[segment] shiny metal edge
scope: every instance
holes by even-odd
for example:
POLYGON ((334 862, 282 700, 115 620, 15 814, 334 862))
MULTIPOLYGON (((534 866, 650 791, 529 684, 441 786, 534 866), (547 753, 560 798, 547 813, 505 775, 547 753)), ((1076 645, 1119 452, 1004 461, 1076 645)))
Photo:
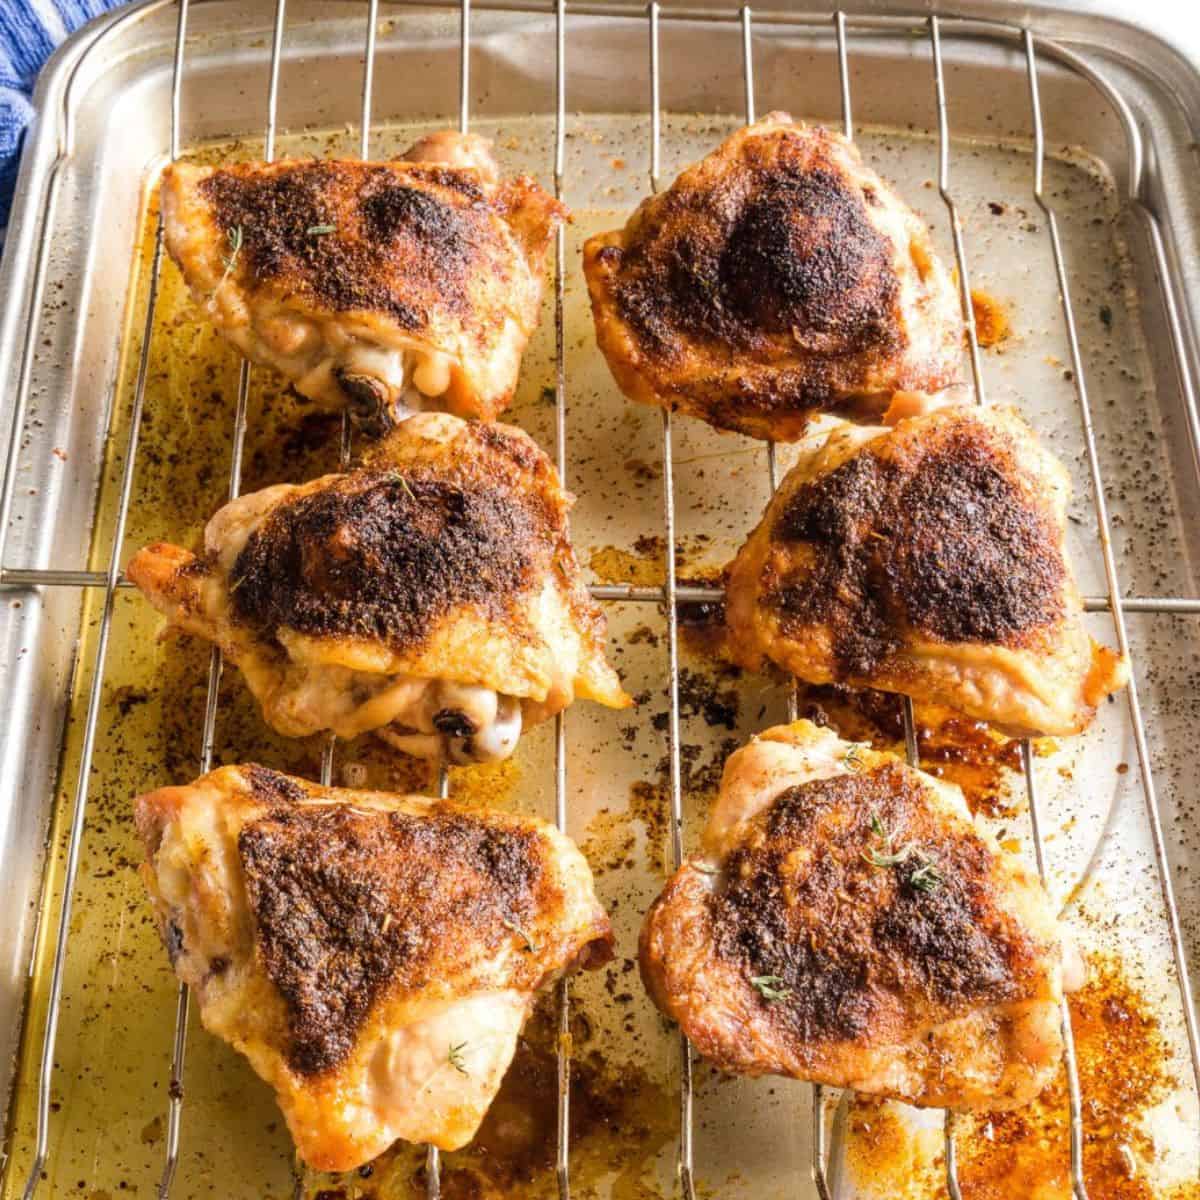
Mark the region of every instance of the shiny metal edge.
MULTIPOLYGON (((0 621, 0 689, 7 698, 0 736, 0 873, 14 902, 0 909, 0 1112, 0 1129, 4 1131, 15 1070, 31 950, 36 934, 45 840, 57 778, 68 698, 71 694, 81 606, 79 597, 29 589, 2 598, 10 619, 0 621), (56 698, 50 708, 37 704, 38 693, 56 698)), ((62 143, 61 112, 68 82, 78 62, 117 19, 116 13, 95 20, 61 46, 41 74, 34 97, 35 117, 26 134, 0 270, 0 430, 12 427, 21 332, 30 318, 30 287, 35 268, 34 260, 53 171, 62 143)))

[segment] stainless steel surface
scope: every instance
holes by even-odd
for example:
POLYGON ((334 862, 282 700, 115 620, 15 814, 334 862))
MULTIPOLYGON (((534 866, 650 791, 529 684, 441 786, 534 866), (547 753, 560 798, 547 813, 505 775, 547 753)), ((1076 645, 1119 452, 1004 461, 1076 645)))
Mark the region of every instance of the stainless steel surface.
MULTIPOLYGON (((557 985, 557 1034, 555 1042, 556 1072, 555 1176, 560 1200, 568 1200, 570 1193, 570 1056, 567 1049, 570 1043, 570 980, 564 976, 557 985)), ((554 428, 556 468, 565 487, 568 479, 567 440, 567 405, 565 347, 565 289, 567 269, 565 230, 560 223, 555 235, 554 280, 554 428)), ((554 42, 555 51, 554 194, 557 200, 563 200, 565 168, 566 107, 566 0, 557 0, 555 11, 554 42)), ((558 712, 554 722, 554 818, 558 830, 569 834, 566 715, 558 712)), ((469 9, 465 1, 462 13, 462 36, 464 47, 469 44, 469 9)), ((467 101, 465 50, 463 76, 464 114, 467 101)))
MULTIPOLYGON (((1088 610, 1110 613, 1122 650, 1131 646, 1125 615, 1197 613, 1194 541, 1187 534, 1194 514, 1198 449, 1192 320, 1195 289, 1195 196, 1178 183, 1195 167, 1179 149, 1177 96, 1200 97, 1194 79, 1182 88, 1178 64, 1160 45, 1143 60, 1163 67, 1163 77, 1141 74, 1119 58, 1120 44, 1103 42, 1111 27, 1100 21, 1093 28, 1058 10, 1035 8, 1033 30, 982 23, 1000 11, 997 5, 973 5, 970 21, 929 20, 931 62, 937 114, 937 187, 951 218, 948 225, 970 328, 970 357, 977 398, 983 403, 985 367, 973 324, 961 214, 949 190, 952 143, 948 104, 957 103, 943 66, 943 38, 955 37, 962 47, 1003 44, 1023 67, 1031 101, 1033 195, 1047 219, 1099 536, 1101 579, 1094 572, 1087 581, 1107 585, 1107 595, 1088 599, 1088 610), (1099 160, 1124 177, 1125 199, 1145 229, 1145 269, 1136 264, 1143 303, 1158 288, 1162 312, 1140 309, 1147 335, 1167 350, 1153 367, 1165 424, 1181 432, 1166 451, 1173 468, 1172 515, 1183 532, 1179 572, 1168 582, 1175 595, 1149 594, 1123 599, 1111 532, 1100 446, 1084 373, 1094 367, 1083 351, 1071 299, 1069 268, 1054 206, 1046 199, 1046 140, 1039 94, 1040 58, 1098 86, 1116 118, 1093 122, 1081 111, 1066 114, 1065 124, 1099 160), (1047 35, 1092 34, 1086 47, 1057 45, 1047 35), (1105 80, 1118 77, 1137 112, 1105 80), (1143 154, 1141 138, 1152 137, 1153 154, 1143 154)), ((23 870, 13 872, 29 898, 38 892, 29 835, 45 825, 73 638, 71 588, 101 588, 104 597, 84 716, 82 767, 73 794, 38 1084, 36 1152, 24 1186, 25 1197, 33 1196, 47 1152, 54 1056, 73 893, 87 813, 89 770, 104 680, 110 627, 119 586, 123 536, 132 491, 160 261, 161 228, 156 242, 116 518, 105 571, 71 566, 71 550, 81 559, 90 540, 90 521, 78 521, 74 537, 48 538, 63 485, 35 489, 31 503, 16 504, 22 456, 29 444, 55 445, 45 439, 63 428, 73 430, 71 444, 99 449, 112 414, 94 411, 60 413, 57 428, 23 442, 34 381, 43 366, 36 351, 46 321, 28 320, 19 339, 20 297, 28 296, 28 311, 40 315, 45 306, 47 283, 61 281, 62 262, 71 249, 93 262, 86 236, 65 252, 54 243, 61 205, 90 207, 85 162, 75 163, 80 105, 75 89, 98 87, 132 68, 116 57, 81 69, 88 49, 101 45, 98 32, 64 51, 57 70, 42 85, 43 112, 61 103, 63 118, 56 137, 44 128, 32 146, 22 179, 21 218, 0 284, 8 300, 0 329, 0 379, 16 379, 11 399, 13 433, 0 497, 0 583, 45 607, 25 609, 4 629, 10 645, 45 647, 40 680, 30 674, 30 662, 0 662, 0 681, 11 694, 59 696, 53 710, 61 716, 32 732, 18 705, 4 742, 4 763, 24 762, 25 772, 9 772, 11 783, 0 796, 6 866, 17 855, 27 856, 23 870), (39 799, 40 810, 15 820, 18 785, 39 799), (23 517, 16 556, 7 543, 14 511, 23 517), (48 646, 44 627, 50 614, 63 624, 48 646)), ((835 55, 841 120, 853 135, 851 78, 854 54, 847 49, 848 29, 873 64, 916 25, 916 17, 816 15, 718 7, 571 5, 570 15, 605 17, 628 46, 649 34, 650 188, 657 190, 662 174, 664 78, 660 32, 665 22, 687 35, 691 21, 733 25, 742 38, 742 115, 752 118, 755 112, 755 32, 770 46, 772 92, 780 91, 782 63, 787 52, 835 55)), ((676 504, 676 461, 671 416, 661 416, 664 581, 661 587, 598 583, 592 593, 610 601, 636 600, 665 606, 666 672, 667 804, 671 858, 677 865, 685 854, 678 604, 719 599, 719 589, 680 584, 676 567, 681 515, 676 504)), ((1151 748, 1135 682, 1129 692, 1130 733, 1137 753, 1144 807, 1196 1084, 1200 1086, 1196 1017, 1188 978, 1188 950, 1168 862, 1187 854, 1176 807, 1173 823, 1164 827, 1152 774, 1151 748)), ((484 19, 490 13, 541 14, 551 19, 522 17, 532 36, 553 39, 554 88, 553 172, 556 195, 566 196, 568 10, 563 0, 551 6, 477 3, 477 24, 489 36, 503 39, 503 22, 484 19)), ((169 90, 167 148, 172 158, 180 148, 180 117, 194 110, 184 101, 180 109, 186 11, 160 1, 99 24, 113 42, 146 23, 171 17, 179 32, 166 60, 174 65, 174 83, 169 90)), ((567 465, 567 243, 561 231, 556 242, 554 283, 554 434, 557 460, 565 475, 567 465)), ((695 1066, 685 1039, 678 1039, 678 1183, 685 1197, 695 1194, 695 1066)), ((176 1178, 188 1009, 185 991, 177 996, 165 1158, 158 1194, 165 1197, 176 1178)), ((567 990, 558 991, 557 1104, 555 1163, 559 1196, 569 1194, 569 1061, 564 1051, 570 1027, 567 990)), ((264 143, 269 158, 275 149, 276 109, 281 95, 288 102, 287 74, 280 89, 280 67, 287 57, 283 0, 275 4, 267 87, 267 135, 264 143)), ((459 128, 469 128, 473 42, 470 5, 458 7, 459 128)), ((827 1165, 823 1089, 813 1088, 810 1162, 819 1196, 833 1195, 827 1165)), ((360 153, 365 157, 370 145, 377 0, 369 6, 361 97, 360 153)), ((344 17, 345 6, 297 5, 314 24, 305 30, 307 54, 335 59, 346 51, 319 35, 322 22, 332 28, 344 17)), ((1071 1171, 1076 1196, 1083 1197, 1081 1101, 1073 1052, 1067 1056, 1071 1112, 1071 1171)), ((568 827, 567 728, 563 718, 554 723, 554 817, 562 828, 568 827)), ((1034 756, 1027 742, 1022 748, 1034 856, 1045 877, 1044 816, 1033 774, 1034 756)), ((221 661, 210 658, 200 766, 211 764, 221 661)), ((229 495, 239 488, 249 369, 241 371, 235 417, 229 495)), ((99 464, 98 454, 83 457, 74 497, 56 511, 87 514, 89 490, 94 490, 99 465, 89 472, 87 463, 99 464)), ((19 919, 0 927, 16 965, 27 960, 35 931, 19 919)), ((696 97, 718 94, 725 85, 702 77, 687 80, 681 97, 674 97, 675 108, 703 107, 696 97)), ((77 355, 47 355, 50 379, 59 379, 72 395, 78 382, 77 355)), ((957 1195, 956 1150, 951 1120, 946 1120, 945 1168, 950 1195, 957 1195)), ((427 1196, 438 1196, 441 1166, 436 1151, 429 1151, 426 1177, 427 1196)), ((209 133, 242 129, 230 104, 207 126, 209 133)), ((1016 69, 1011 60, 973 82, 981 94, 1016 69)), ((906 705, 905 739, 910 758, 916 757, 915 729, 906 705)), ((1185 742, 1168 750, 1181 778, 1188 778, 1177 762, 1192 749, 1185 742)), ((765 455, 770 488, 777 482, 778 465, 772 446, 765 455)), ((209 24, 202 35, 211 58, 221 26, 209 24)), ((1080 92, 1055 73, 1056 95, 1076 98, 1080 92)), ((320 764, 327 779, 335 769, 332 742, 320 764)), ((320 100, 308 106, 317 113, 303 124, 329 120, 320 100)), ((146 61, 162 58, 162 42, 141 50, 146 61)), ((1148 577, 1134 550, 1135 586, 1148 577)), ((86 333, 105 327, 89 307, 86 333)), ((585 86, 596 82, 589 63, 581 75, 585 86)), ((1185 127, 1200 107, 1186 107, 1181 124, 1185 127)), ((111 398, 115 368, 109 368, 105 395, 111 398)), ((883 60, 900 72, 907 65, 897 58, 883 60)), ((597 38, 604 22, 584 22, 597 38)), ((785 697, 789 713, 795 715, 794 692, 785 697)), ((16 978, 7 982, 8 995, 17 997, 16 978)), ((225 6, 196 4, 197 13, 225 6)), ((349 453, 347 427, 343 426, 343 451, 349 453)), ((440 773, 442 795, 448 786, 447 772, 440 773)), ((1011 129, 1022 123, 1005 111, 1011 129)), ((735 108, 726 98, 710 106, 735 108)), ((965 85, 962 61, 953 64, 965 85)))
MULTIPOLYGON (((54 947, 47 1021, 43 1036, 37 1090, 36 1140, 33 1160, 22 1194, 29 1200, 36 1191, 47 1158, 52 1084, 63 976, 88 795, 88 770, 79 773, 74 791, 64 877, 65 881, 54 947)), ((86 710, 81 761, 90 764, 103 690, 104 673, 120 567, 125 519, 131 497, 148 368, 147 354, 143 352, 138 368, 133 409, 125 451, 115 531, 113 535, 104 586, 105 595, 86 710)), ((15 462, 20 439, 19 434, 30 390, 29 357, 39 323, 34 319, 28 326, 17 399, 14 405, 14 431, 5 472, 2 506, 10 505, 16 482, 15 462)), ((154 246, 149 299, 143 334, 143 347, 149 347, 163 246, 163 230, 160 218, 154 246)), ((55 165, 59 168, 71 150, 72 114, 68 103, 65 112, 63 157, 55 165)), ((38 261, 42 268, 53 228, 48 218, 42 230, 38 261)), ((0 534, 0 562, 6 545, 9 512, 0 512, 5 522, 0 534)), ((59 175, 54 174, 48 208, 54 211, 59 175)), ((35 285, 35 299, 40 300, 44 271, 39 269, 35 285)), ((181 13, 177 45, 182 45, 183 18, 181 13)), ((178 145, 174 131, 171 137, 172 151, 178 145)), ((74 71, 68 86, 68 94, 75 81, 74 71)), ((178 80, 179 55, 177 51, 175 65, 178 80)))
MULTIPOLYGON (((1045 217, 1052 247, 1085 443, 1114 629, 1121 654, 1132 655, 1120 597, 1122 589, 1112 545, 1111 523, 1096 442, 1096 436, 1071 294, 1071 283, 1062 247, 1056 211, 1047 198, 1044 183, 1045 138, 1038 86, 1038 72, 1033 34, 1026 29, 1024 37, 1035 123, 1034 195, 1045 217)), ((1193 1078, 1200 1091, 1200 1037, 1188 963, 1168 859, 1136 677, 1131 677, 1126 693, 1136 744, 1148 819, 1150 824, 1164 905, 1168 920, 1177 980, 1181 990, 1193 1078)), ((1195 396, 1190 391, 1190 372, 1186 350, 1173 320, 1170 328, 1193 435, 1196 439, 1195 396)))

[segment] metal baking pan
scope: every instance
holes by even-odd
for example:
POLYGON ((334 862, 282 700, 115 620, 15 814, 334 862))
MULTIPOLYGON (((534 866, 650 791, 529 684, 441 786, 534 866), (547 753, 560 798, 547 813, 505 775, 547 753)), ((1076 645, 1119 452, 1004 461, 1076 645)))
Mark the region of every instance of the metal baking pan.
MULTIPOLYGON (((1200 1177, 1200 1118, 1180 964, 1200 956, 1197 710, 1200 640, 1196 344, 1200 35, 1124 3, 1022 6, 979 0, 937 20, 944 106, 939 109, 929 15, 884 2, 809 13, 728 6, 495 3, 379 6, 368 122, 372 155, 397 153, 416 132, 460 121, 494 138, 503 164, 558 186, 575 213, 511 418, 561 454, 577 503, 573 536, 608 607, 615 659, 641 703, 632 715, 575 707, 560 729, 540 728, 505 767, 451 772, 455 794, 559 817, 589 855, 619 936, 615 966, 547 999, 476 1147, 442 1161, 405 1147, 348 1180, 299 1174, 271 1097, 236 1054, 192 1028, 153 934, 137 878, 128 799, 142 788, 192 776, 204 760, 255 759, 317 775, 321 749, 266 735, 231 672, 211 688, 206 650, 152 640, 158 624, 119 578, 130 552, 151 537, 188 541, 227 493, 238 430, 242 486, 303 475, 336 460, 336 433, 293 409, 267 371, 253 371, 238 424, 239 362, 196 319, 172 265, 155 262, 152 182, 170 154, 259 155, 271 112, 277 154, 359 153, 368 4, 192 1, 178 56, 179 5, 155 0, 96 21, 64 46, 42 77, 0 279, 0 429, 10 430, 0 580, 0 880, 0 1095, 7 1106, 0 1195, 235 1197, 464 1195, 745 1196, 1107 1195, 1174 1196, 1200 1177), (1038 841, 1018 756, 987 766, 993 819, 1020 853, 1042 851, 1051 892, 1093 962, 1093 985, 1075 1007, 1079 1090, 1062 1086, 1024 1123, 958 1120, 947 1141, 941 1118, 778 1080, 728 1080, 689 1058, 642 993, 633 964, 637 925, 676 855, 694 843, 727 748, 788 714, 787 687, 727 671, 711 654, 702 605, 790 457, 757 444, 624 403, 595 350, 577 260, 583 237, 622 220, 657 177, 664 183, 748 115, 776 108, 837 126, 848 114, 865 155, 927 219, 943 255, 955 259, 949 200, 958 212, 963 269, 1007 311, 1011 336, 979 357, 988 402, 1017 404, 1074 474, 1071 549, 1097 637, 1114 641, 1114 594, 1134 659, 1138 701, 1110 704, 1083 738, 1030 748, 1038 841), (1049 213, 1053 211, 1076 337, 1068 336, 1049 213), (1035 110, 1043 118, 1044 209, 1035 194, 1035 110)), ((412 776, 351 745, 332 766, 408 786, 412 776)))

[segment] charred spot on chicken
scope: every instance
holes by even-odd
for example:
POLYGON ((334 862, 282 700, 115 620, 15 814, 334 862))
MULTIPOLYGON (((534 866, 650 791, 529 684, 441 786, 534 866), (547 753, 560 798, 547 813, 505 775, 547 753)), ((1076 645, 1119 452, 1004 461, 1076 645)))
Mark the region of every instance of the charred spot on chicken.
POLYGON ((454 811, 435 810, 418 815, 397 811, 381 813, 327 805, 275 808, 243 826, 237 844, 264 971, 284 999, 288 1012, 287 1063, 301 1075, 316 1075, 346 1062, 365 1020, 386 988, 417 988, 427 979, 431 962, 456 923, 485 929, 513 911, 527 921, 546 898, 537 830, 495 828, 454 811), (424 871, 429 861, 459 861, 471 865, 473 872, 430 880, 424 871))
POLYGON ((543 516, 536 495, 524 496, 502 486, 463 488, 455 479, 422 478, 420 471, 366 470, 342 477, 325 488, 278 505, 252 533, 230 570, 234 614, 260 633, 281 626, 309 635, 375 638, 396 650, 422 643, 447 612, 468 604, 499 620, 544 560, 543 516))
POLYGON ((975 425, 951 426, 916 464, 864 453, 794 491, 775 521, 771 536, 780 543, 802 543, 811 548, 818 566, 794 582, 785 575, 765 599, 777 608, 784 630, 795 631, 818 621, 833 629, 835 652, 845 676, 866 674, 895 647, 910 626, 940 641, 971 641, 1013 646, 1025 645, 1034 632, 1062 618, 1065 565, 1052 522, 1010 470, 1011 457, 1002 446, 980 437, 975 425))

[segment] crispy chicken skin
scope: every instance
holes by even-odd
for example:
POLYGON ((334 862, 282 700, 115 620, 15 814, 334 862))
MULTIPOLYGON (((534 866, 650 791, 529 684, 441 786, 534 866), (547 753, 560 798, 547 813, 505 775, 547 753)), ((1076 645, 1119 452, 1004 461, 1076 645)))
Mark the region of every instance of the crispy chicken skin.
POLYGON ((303 1161, 320 1170, 351 1170, 377 1156, 399 1137, 455 1150, 470 1141, 500 1085, 536 990, 577 966, 598 967, 611 957, 612 934, 607 916, 596 900, 587 863, 570 840, 542 821, 419 797, 332 789, 250 765, 223 767, 186 786, 161 788, 137 799, 134 812, 147 855, 142 871, 176 975, 194 991, 205 1028, 229 1042, 274 1089, 303 1161))
POLYGON ((584 264, 599 344, 622 391, 632 399, 696 416, 720 428, 780 442, 799 439, 814 413, 832 411, 870 419, 884 414, 897 391, 933 393, 958 382, 962 332, 960 302, 923 225, 886 183, 862 163, 858 150, 839 135, 775 112, 732 135, 708 157, 684 171, 667 191, 644 201, 623 229, 592 237, 584 247, 584 264))
POLYGON ((1128 664, 1089 637, 1063 544, 1069 481, 1065 471, 1012 409, 959 407, 901 420, 892 430, 845 425, 807 445, 729 570, 726 596, 731 654, 742 665, 756 670, 767 657, 802 680, 892 691, 950 706, 1012 735, 1067 735, 1087 727, 1099 701, 1125 684, 1128 664))
POLYGON ((269 725, 291 737, 329 729, 344 739, 375 729, 397 748, 419 756, 478 761, 508 757, 523 727, 545 720, 581 696, 616 708, 630 704, 604 654, 605 621, 588 594, 569 541, 567 513, 573 502, 546 456, 526 434, 510 426, 469 423, 447 414, 425 413, 403 423, 369 453, 362 468, 298 485, 277 485, 230 502, 209 521, 201 555, 162 542, 139 551, 126 573, 175 628, 214 641, 241 670, 269 725))
MULTIPOLYGON (((1064 986, 1064 949, 1047 897, 1035 876, 974 825, 957 788, 803 720, 769 730, 729 757, 701 856, 689 860, 672 878, 646 918, 640 944, 641 973, 657 1006, 678 1022, 700 1054, 722 1070, 753 1075, 780 1074, 927 1106, 963 1109, 1016 1107, 1032 1100, 1055 1074, 1062 1052, 1059 1006, 1064 986)), ((1067 987, 1081 984, 1079 962, 1069 953, 1067 987)))
POLYGON ((163 175, 162 198, 167 247, 201 306, 222 335, 254 362, 275 367, 303 394, 327 409, 348 409, 367 432, 379 434, 413 411, 428 409, 493 420, 512 400, 523 350, 538 320, 547 247, 566 209, 526 177, 502 182, 484 139, 447 132, 421 139, 402 161, 368 163, 331 160, 233 164, 219 169, 174 163, 163 175))

